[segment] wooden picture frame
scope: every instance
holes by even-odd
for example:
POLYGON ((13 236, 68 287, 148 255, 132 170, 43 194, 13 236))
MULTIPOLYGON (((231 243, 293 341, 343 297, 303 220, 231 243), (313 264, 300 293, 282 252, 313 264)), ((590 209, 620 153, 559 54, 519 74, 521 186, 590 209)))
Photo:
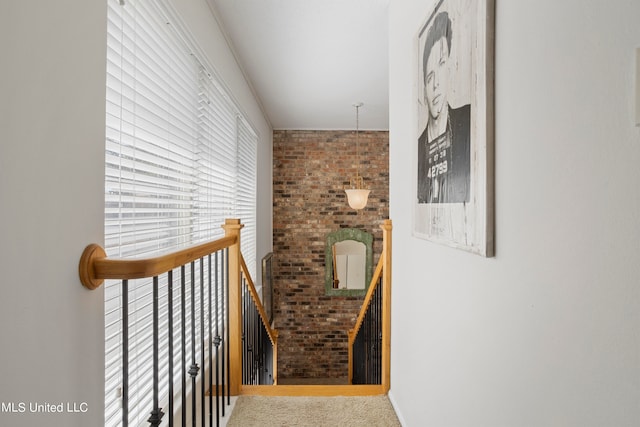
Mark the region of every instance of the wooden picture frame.
POLYGON ((417 129, 415 144, 414 175, 413 236, 465 250, 487 257, 494 256, 494 184, 493 161, 494 15, 494 0, 441 0, 429 12, 416 37, 417 51, 416 99, 417 129))

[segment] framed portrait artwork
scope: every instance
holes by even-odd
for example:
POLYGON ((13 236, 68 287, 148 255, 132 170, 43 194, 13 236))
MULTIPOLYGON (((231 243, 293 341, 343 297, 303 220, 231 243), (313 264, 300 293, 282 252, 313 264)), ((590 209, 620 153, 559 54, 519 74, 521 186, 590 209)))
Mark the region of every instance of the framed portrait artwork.
POLYGON ((417 237, 489 257, 494 255, 493 186, 493 108, 494 0, 438 0, 417 33, 417 73, 416 77, 417 99, 417 126, 415 142, 413 232, 417 237))

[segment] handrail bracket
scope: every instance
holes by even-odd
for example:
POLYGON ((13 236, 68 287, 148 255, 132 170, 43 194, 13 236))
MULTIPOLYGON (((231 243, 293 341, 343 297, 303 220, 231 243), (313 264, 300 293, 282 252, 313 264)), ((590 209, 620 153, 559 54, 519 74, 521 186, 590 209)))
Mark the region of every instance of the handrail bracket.
POLYGON ((100 245, 94 243, 87 246, 82 253, 79 264, 79 274, 82 285, 90 290, 94 290, 101 286, 104 281, 104 279, 97 277, 95 270, 95 261, 106 258, 106 253, 100 245))

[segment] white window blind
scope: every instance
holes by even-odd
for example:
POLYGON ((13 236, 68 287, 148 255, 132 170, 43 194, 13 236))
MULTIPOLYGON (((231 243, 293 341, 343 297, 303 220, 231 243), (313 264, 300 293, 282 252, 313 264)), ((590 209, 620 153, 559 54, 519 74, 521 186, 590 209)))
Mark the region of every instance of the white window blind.
MULTIPOLYGON (((242 236, 246 235, 256 236, 256 192, 257 178, 256 174, 257 166, 257 158, 256 135, 241 117, 238 117, 238 175, 237 204, 237 215, 242 218, 245 226, 242 231, 242 236)), ((256 263, 256 239, 246 239, 242 237, 241 245, 241 249, 249 270, 250 275, 254 280, 257 278, 255 269, 256 263)))
MULTIPOLYGON (((176 16, 159 0, 127 0, 123 6, 118 0, 108 0, 106 116, 105 212, 105 248, 109 257, 149 257, 220 237, 225 233, 221 228, 225 218, 238 217, 245 226, 242 231, 242 252, 250 269, 255 270, 256 202, 256 136, 225 89, 189 35, 171 18, 176 16)), ((130 376, 129 419, 132 426, 145 422, 151 409, 152 365, 151 309, 152 299, 150 280, 129 281, 129 350, 130 376)), ((105 425, 119 425, 121 418, 120 390, 122 386, 121 333, 121 291, 119 282, 108 281, 105 288, 105 425)), ((165 285, 160 292, 162 328, 166 327, 167 291, 165 285)), ((168 337, 163 333, 160 342, 160 360, 166 360, 168 337)), ((161 392, 167 392, 167 367, 161 368, 161 392)), ((176 322, 180 319, 178 298, 174 298, 176 322)), ((178 342, 174 349, 175 361, 179 359, 180 347, 178 342)), ((199 292, 196 292, 196 307, 200 306, 199 292)), ((174 336, 179 338, 180 328, 175 327, 174 336)), ((177 289, 181 284, 175 279, 177 289)))

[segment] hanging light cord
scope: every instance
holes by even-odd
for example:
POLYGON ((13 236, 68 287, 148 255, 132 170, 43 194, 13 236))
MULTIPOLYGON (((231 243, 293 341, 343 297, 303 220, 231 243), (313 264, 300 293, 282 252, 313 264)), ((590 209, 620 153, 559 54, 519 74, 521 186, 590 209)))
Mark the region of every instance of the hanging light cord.
POLYGON ((359 180, 360 180, 359 169, 360 164, 359 157, 359 111, 360 105, 356 105, 356 137, 357 153, 356 151, 357 159, 357 164, 356 183, 356 187, 360 189, 360 185, 359 180))

